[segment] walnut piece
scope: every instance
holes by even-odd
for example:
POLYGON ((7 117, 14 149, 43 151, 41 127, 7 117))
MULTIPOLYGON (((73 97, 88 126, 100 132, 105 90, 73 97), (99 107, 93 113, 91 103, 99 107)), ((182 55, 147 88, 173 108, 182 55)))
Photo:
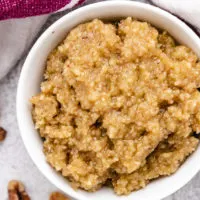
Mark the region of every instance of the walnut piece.
POLYGON ((51 193, 49 200, 68 200, 70 199, 66 197, 66 196, 59 192, 55 192, 51 193))
POLYGON ((3 141, 5 139, 6 135, 6 131, 1 127, 0 128, 0 141, 3 141))
POLYGON ((9 200, 31 200, 28 194, 26 193, 24 185, 19 181, 15 180, 11 180, 8 184, 8 192, 9 200))

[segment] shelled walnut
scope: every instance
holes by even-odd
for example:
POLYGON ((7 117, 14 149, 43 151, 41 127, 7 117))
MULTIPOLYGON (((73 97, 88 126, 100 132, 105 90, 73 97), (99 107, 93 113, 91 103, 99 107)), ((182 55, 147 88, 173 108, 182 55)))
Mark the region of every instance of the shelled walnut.
POLYGON ((0 128, 0 141, 3 141, 5 139, 6 135, 6 130, 1 127, 0 128))
POLYGON ((28 194, 26 193, 25 188, 22 182, 15 180, 11 180, 8 184, 8 194, 9 200, 31 200, 28 194))
POLYGON ((70 199, 66 197, 66 196, 59 192, 53 192, 52 194, 51 192, 50 199, 48 200, 68 200, 70 199))

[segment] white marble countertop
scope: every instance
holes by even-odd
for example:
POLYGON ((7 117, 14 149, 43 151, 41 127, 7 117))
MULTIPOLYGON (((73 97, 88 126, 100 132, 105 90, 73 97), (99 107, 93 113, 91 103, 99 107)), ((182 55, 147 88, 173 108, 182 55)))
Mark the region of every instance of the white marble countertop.
MULTIPOLYGON (((19 131, 16 119, 16 111, 15 104, 17 84, 21 68, 23 63, 26 55, 19 59, 16 65, 10 73, 0 81, 0 126, 4 127, 8 132, 6 140, 0 144, 0 200, 7 200, 7 184, 10 180, 14 179, 21 180, 25 185, 30 196, 32 200, 48 200, 49 194, 53 191, 58 190, 55 186, 48 181, 39 171, 33 163, 28 154, 23 144, 19 131)), ((200 172, 193 180, 184 187, 174 194, 164 200, 200 200, 200 172)), ((49 17, 47 21, 36 38, 51 24, 57 19, 61 16, 67 12, 55 15, 49 17)))

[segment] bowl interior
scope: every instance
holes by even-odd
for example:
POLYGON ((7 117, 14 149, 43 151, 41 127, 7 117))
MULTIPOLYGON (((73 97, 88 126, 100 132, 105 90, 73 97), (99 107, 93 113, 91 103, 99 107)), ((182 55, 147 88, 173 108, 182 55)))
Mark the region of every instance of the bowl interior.
POLYGON ((20 131, 25 145, 31 157, 36 165, 46 177, 60 189, 76 199, 85 200, 92 199, 99 200, 104 199, 117 200, 121 199, 132 200, 155 200, 163 198, 174 192, 185 184, 197 173, 200 168, 199 162, 200 156, 200 148, 198 148, 196 152, 188 158, 184 164, 174 175, 154 181, 145 188, 136 192, 131 193, 129 196, 124 196, 120 197, 116 196, 112 190, 107 188, 103 188, 95 193, 89 193, 81 190, 75 191, 71 188, 66 179, 65 179, 47 164, 42 149, 42 142, 40 136, 34 128, 31 113, 31 106, 29 99, 40 91, 40 84, 43 78, 43 73, 47 56, 53 48, 55 48, 71 29, 78 24, 95 18, 106 19, 115 19, 130 16, 145 21, 149 22, 155 26, 168 31, 179 43, 187 45, 195 51, 200 58, 200 40, 189 27, 175 17, 168 13, 152 6, 141 3, 126 1, 111 1, 109 2, 103 2, 94 4, 81 8, 70 13, 60 19, 44 32, 33 47, 28 56, 22 70, 18 86, 17 101, 17 115, 20 131))

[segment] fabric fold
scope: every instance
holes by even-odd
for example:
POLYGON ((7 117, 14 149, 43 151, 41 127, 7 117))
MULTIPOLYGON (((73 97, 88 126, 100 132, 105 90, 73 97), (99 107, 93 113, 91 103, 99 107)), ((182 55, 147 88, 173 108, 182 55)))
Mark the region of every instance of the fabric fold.
POLYGON ((200 1, 198 0, 151 0, 151 2, 155 5, 159 6, 159 7, 164 9, 170 12, 184 20, 188 23, 191 24, 200 34, 200 1))
POLYGON ((42 15, 44 16, 40 16, 22 19, 16 19, 1 21, 0 24, 0 79, 4 77, 10 70, 10 69, 16 65, 18 61, 19 61, 30 46, 40 29, 46 21, 48 17, 48 15, 42 15))

